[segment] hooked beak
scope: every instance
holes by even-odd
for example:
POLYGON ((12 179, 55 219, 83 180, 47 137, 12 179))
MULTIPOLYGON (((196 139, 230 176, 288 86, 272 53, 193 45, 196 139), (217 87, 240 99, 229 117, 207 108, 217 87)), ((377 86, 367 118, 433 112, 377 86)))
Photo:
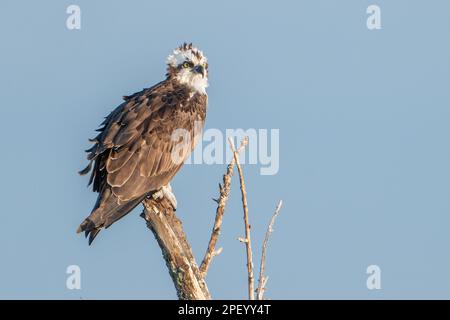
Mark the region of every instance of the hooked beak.
POLYGON ((205 75, 205 69, 202 65, 198 65, 194 67, 193 70, 195 73, 200 74, 201 74, 204 79, 205 75))

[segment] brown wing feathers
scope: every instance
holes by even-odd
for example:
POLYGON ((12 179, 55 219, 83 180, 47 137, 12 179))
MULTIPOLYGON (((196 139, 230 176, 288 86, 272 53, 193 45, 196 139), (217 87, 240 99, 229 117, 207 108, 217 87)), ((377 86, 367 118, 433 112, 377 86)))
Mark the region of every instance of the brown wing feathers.
POLYGON ((206 96, 199 95, 189 96, 189 90, 185 87, 166 80, 149 89, 145 89, 130 96, 124 97, 125 101, 105 118, 96 138, 90 140, 95 144, 88 151, 89 165, 79 174, 87 174, 93 168, 90 180, 93 185, 93 190, 99 193, 99 198, 90 216, 80 225, 79 232, 84 231, 90 236, 90 243, 94 239, 101 227, 107 227, 125 215, 141 202, 148 193, 154 191, 167 184, 180 168, 181 164, 172 161, 171 153, 176 142, 172 141, 172 133, 174 129, 182 128, 192 132, 195 120, 204 120, 206 111, 206 96))

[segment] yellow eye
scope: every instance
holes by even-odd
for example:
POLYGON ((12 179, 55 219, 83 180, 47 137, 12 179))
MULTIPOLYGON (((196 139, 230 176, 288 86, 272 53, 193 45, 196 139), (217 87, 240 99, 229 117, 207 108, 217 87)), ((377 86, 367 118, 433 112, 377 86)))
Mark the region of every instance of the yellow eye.
POLYGON ((191 65, 187 62, 184 62, 182 66, 184 68, 189 68, 190 66, 191 65))

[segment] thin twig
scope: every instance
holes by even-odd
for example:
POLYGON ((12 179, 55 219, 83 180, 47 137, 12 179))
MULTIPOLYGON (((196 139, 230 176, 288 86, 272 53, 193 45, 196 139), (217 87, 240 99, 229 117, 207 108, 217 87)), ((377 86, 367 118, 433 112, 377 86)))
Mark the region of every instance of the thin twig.
MULTIPOLYGON (((215 200, 218 204, 216 211, 215 221, 209 242, 207 248, 206 252, 200 267, 200 273, 203 278, 205 278, 213 258, 217 255, 221 253, 222 249, 223 248, 215 249, 220 233, 224 211, 230 192, 231 178, 233 174, 235 162, 234 156, 227 167, 227 172, 223 176, 223 185, 219 184, 219 199, 215 200)), ((238 154, 244 149, 246 145, 243 140, 238 150, 238 154)))
MULTIPOLYGON (((249 300, 254 300, 254 282, 253 263, 251 243, 250 229, 248 209, 247 196, 242 168, 239 161, 239 155, 236 150, 234 144, 233 139, 229 138, 230 146, 233 152, 236 164, 238 170, 241 190, 243 207, 244 214, 245 234, 245 241, 247 257, 248 281, 248 292, 249 300)), ((247 141, 244 143, 248 143, 248 136, 242 141, 247 141)))
POLYGON ((280 211, 282 205, 282 201, 280 200, 273 214, 269 224, 266 232, 265 237, 262 248, 262 253, 260 265, 260 271, 259 276, 258 287, 256 291, 257 296, 257 300, 263 300, 263 297, 268 278, 269 277, 264 275, 265 269, 265 264, 267 248, 268 242, 271 234, 272 234, 275 221, 280 211))

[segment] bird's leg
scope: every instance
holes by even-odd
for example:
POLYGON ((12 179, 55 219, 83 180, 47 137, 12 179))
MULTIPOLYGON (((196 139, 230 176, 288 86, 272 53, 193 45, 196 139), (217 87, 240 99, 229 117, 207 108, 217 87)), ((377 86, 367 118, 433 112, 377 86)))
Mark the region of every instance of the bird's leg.
POLYGON ((172 205, 172 206, 175 210, 177 207, 177 201, 175 196, 172 191, 172 189, 170 183, 166 184, 168 185, 162 187, 156 192, 152 194, 152 196, 155 200, 160 199, 164 197, 169 200, 172 205))
POLYGON ((177 207, 177 200, 172 190, 170 183, 166 184, 168 185, 162 187, 163 196, 170 201, 175 211, 177 207))

